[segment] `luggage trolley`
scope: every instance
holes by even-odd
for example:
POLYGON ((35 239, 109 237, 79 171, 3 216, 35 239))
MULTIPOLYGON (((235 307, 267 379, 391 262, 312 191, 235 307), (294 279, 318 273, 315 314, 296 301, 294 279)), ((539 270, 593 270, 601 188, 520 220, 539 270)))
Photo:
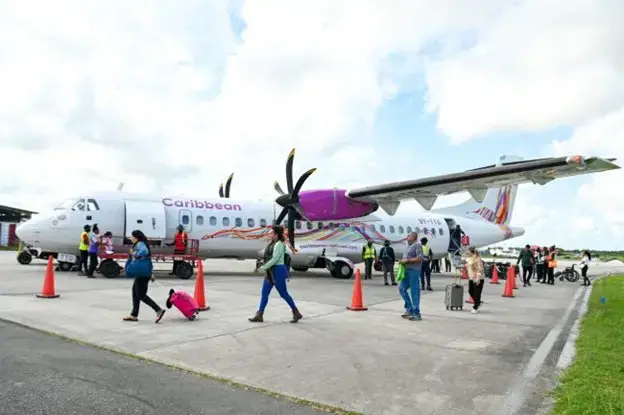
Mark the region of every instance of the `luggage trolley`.
MULTIPOLYGON (((199 239, 189 239, 186 251, 182 254, 174 253, 174 247, 168 246, 173 240, 155 239, 149 239, 152 261, 155 263, 172 263, 175 261, 180 261, 175 270, 175 275, 182 279, 189 279, 193 276, 195 267, 198 260, 202 260, 198 257, 199 247, 199 239)), ((115 253, 106 253, 101 250, 99 254, 100 262, 98 269, 99 273, 107 278, 118 278, 125 268, 118 261, 127 261, 132 244, 125 237, 122 243, 118 244, 114 243, 115 253)))

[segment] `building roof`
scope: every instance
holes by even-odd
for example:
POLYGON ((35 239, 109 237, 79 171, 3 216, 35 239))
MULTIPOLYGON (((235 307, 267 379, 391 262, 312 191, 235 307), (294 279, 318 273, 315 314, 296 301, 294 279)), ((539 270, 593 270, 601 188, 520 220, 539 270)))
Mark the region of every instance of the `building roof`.
POLYGON ((26 219, 30 219, 33 214, 37 214, 37 212, 22 209, 1 205, 0 206, 0 222, 20 222, 26 219))

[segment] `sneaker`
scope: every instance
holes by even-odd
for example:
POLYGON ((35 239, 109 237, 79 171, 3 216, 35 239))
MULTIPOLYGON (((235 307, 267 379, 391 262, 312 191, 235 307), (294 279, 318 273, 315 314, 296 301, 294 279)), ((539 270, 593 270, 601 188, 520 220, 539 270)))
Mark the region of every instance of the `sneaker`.
POLYGON ((428 291, 432 291, 434 290, 430 287, 427 287, 426 290, 428 291))
POLYGON ((399 284, 396 282, 392 282, 391 286, 392 285, 395 286, 399 284))
POLYGON ((477 310, 476 309, 472 309, 471 312, 473 314, 477 314, 477 310))
POLYGON ((406 312, 402 314, 401 317, 406 319, 410 319, 408 318, 412 317, 411 313, 406 312))
POLYGON ((384 283, 385 286, 388 286, 389 284, 386 280, 384 283))
POLYGON ((159 323, 162 319, 164 315, 166 310, 164 309, 163 309, 157 313, 157 317, 155 321, 155 323, 159 323))
POLYGON ((421 321, 422 319, 421 315, 419 314, 417 315, 411 315, 408 319, 408 320, 413 321, 421 321))

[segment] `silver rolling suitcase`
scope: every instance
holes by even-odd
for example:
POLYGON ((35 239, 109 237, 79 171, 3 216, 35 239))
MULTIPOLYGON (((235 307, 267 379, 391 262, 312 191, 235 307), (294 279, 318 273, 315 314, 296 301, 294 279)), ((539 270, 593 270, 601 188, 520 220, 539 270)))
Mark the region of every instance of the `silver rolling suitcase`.
POLYGON ((464 302, 464 288, 460 282, 460 278, 456 277, 454 282, 446 286, 445 295, 445 305, 447 310, 462 310, 464 302))

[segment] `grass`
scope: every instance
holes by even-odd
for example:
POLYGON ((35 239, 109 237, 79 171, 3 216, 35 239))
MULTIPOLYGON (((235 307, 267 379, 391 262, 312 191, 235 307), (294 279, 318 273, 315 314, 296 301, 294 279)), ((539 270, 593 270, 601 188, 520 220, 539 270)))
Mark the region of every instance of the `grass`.
POLYGON ((576 344, 576 355, 574 363, 565 372, 558 387, 554 390, 555 404, 550 415, 597 415, 624 414, 624 275, 617 275, 595 281, 589 303, 588 311, 581 324, 579 337, 576 344), (601 296, 606 298, 605 304, 601 304, 601 296))
POLYGON ((18 247, 16 246, 1 246, 0 244, 0 251, 15 251, 17 255, 18 247))

